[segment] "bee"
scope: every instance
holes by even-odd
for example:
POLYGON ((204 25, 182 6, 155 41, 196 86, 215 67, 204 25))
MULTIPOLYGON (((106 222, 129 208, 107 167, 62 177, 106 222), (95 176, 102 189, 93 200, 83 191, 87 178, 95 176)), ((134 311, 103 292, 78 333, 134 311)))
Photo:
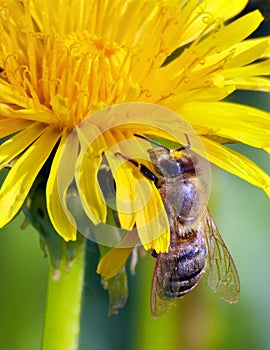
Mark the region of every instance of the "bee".
POLYGON ((155 173, 135 160, 129 159, 118 153, 120 155, 137 167, 144 176, 154 182, 164 203, 170 227, 170 242, 167 254, 153 252, 156 262, 152 280, 151 297, 151 311, 154 318, 162 316, 178 300, 195 288, 206 270, 208 284, 219 297, 225 301, 231 303, 237 302, 240 290, 240 284, 237 269, 232 257, 209 211, 204 204, 205 200, 205 192, 204 185, 196 173, 193 160, 186 150, 191 147, 187 134, 186 136, 188 144, 175 150, 171 150, 156 142, 141 135, 135 134, 134 135, 159 147, 148 150, 151 161, 155 169, 155 173))

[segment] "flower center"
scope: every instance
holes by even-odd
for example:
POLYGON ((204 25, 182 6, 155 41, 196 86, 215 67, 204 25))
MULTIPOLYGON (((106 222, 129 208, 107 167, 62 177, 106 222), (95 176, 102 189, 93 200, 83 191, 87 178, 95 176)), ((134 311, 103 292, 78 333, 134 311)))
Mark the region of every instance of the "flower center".
POLYGON ((130 89, 130 76, 131 58, 130 51, 119 46, 115 43, 109 42, 102 38, 85 31, 65 35, 61 34, 40 35, 39 33, 27 33, 25 37, 27 41, 27 51, 17 57, 12 53, 6 53, 6 59, 4 67, 4 78, 13 86, 14 90, 21 93, 35 110, 44 110, 44 106, 52 113, 58 126, 72 128, 91 113, 109 105, 125 101, 130 89))
POLYGON ((76 125, 89 114, 108 105, 117 102, 114 100, 120 93, 119 88, 123 87, 124 81, 127 76, 127 69, 125 65, 125 61, 127 54, 124 49, 119 47, 114 43, 108 42, 102 38, 90 34, 86 32, 80 33, 73 33, 63 37, 49 36, 44 41, 44 49, 43 62, 41 62, 42 70, 42 75, 40 79, 40 101, 47 106, 51 107, 53 111, 64 124, 72 127, 76 125))

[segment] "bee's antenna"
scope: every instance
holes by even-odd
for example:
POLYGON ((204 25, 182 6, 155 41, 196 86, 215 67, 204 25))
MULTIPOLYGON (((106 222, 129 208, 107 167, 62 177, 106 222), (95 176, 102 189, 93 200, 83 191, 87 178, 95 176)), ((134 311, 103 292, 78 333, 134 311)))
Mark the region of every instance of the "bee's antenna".
POLYGON ((168 148, 160 143, 157 142, 153 140, 142 135, 136 134, 135 132, 134 136, 135 136, 142 139, 147 141, 155 145, 164 149, 168 150, 168 152, 170 152, 169 148, 168 148))
POLYGON ((185 134, 186 139, 187 143, 187 145, 181 147, 176 150, 176 151, 180 151, 188 149, 192 146, 191 145, 189 138, 187 134, 185 134))
MULTIPOLYGON (((152 139, 146 137, 142 135, 136 134, 136 133, 133 135, 139 138, 143 139, 157 146, 165 149, 169 151, 167 152, 170 152, 170 149, 160 143, 157 142, 152 140, 152 139)), ((182 146, 175 151, 180 151, 188 149, 192 146, 191 145, 189 138, 187 134, 185 134, 186 140, 188 145, 182 146)))

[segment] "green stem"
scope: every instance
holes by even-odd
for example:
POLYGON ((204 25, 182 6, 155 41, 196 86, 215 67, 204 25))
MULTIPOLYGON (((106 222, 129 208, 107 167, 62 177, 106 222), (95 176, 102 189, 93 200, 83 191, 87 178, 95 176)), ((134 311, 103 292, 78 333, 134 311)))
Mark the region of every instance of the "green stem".
POLYGON ((76 250, 76 256, 69 272, 63 270, 58 281, 53 280, 52 271, 49 277, 47 297, 47 301, 45 319, 43 338, 42 350, 51 350, 55 349, 60 350, 78 350, 78 341, 80 322, 81 307, 85 262, 85 241, 83 241, 81 245, 76 250))

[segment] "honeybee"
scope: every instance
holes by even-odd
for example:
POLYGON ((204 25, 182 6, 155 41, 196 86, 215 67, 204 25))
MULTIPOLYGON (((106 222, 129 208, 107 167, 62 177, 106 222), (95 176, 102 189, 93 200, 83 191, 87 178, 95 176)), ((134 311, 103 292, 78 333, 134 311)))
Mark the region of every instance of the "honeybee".
POLYGON ((140 135, 134 135, 158 146, 158 148, 152 148, 148 150, 150 158, 155 170, 155 174, 145 166, 132 159, 125 158, 138 168, 143 175, 154 182, 163 200, 170 227, 170 242, 168 253, 152 253, 156 258, 156 263, 153 275, 151 294, 151 311, 154 318, 160 317, 179 299, 187 294, 197 285, 206 269, 207 271, 207 283, 220 298, 230 303, 236 302, 239 296, 240 286, 238 272, 232 257, 216 225, 207 208, 203 209, 205 197, 204 187, 196 173, 193 160, 186 150, 191 146, 187 135, 188 144, 176 150, 171 150, 152 140, 140 135))

